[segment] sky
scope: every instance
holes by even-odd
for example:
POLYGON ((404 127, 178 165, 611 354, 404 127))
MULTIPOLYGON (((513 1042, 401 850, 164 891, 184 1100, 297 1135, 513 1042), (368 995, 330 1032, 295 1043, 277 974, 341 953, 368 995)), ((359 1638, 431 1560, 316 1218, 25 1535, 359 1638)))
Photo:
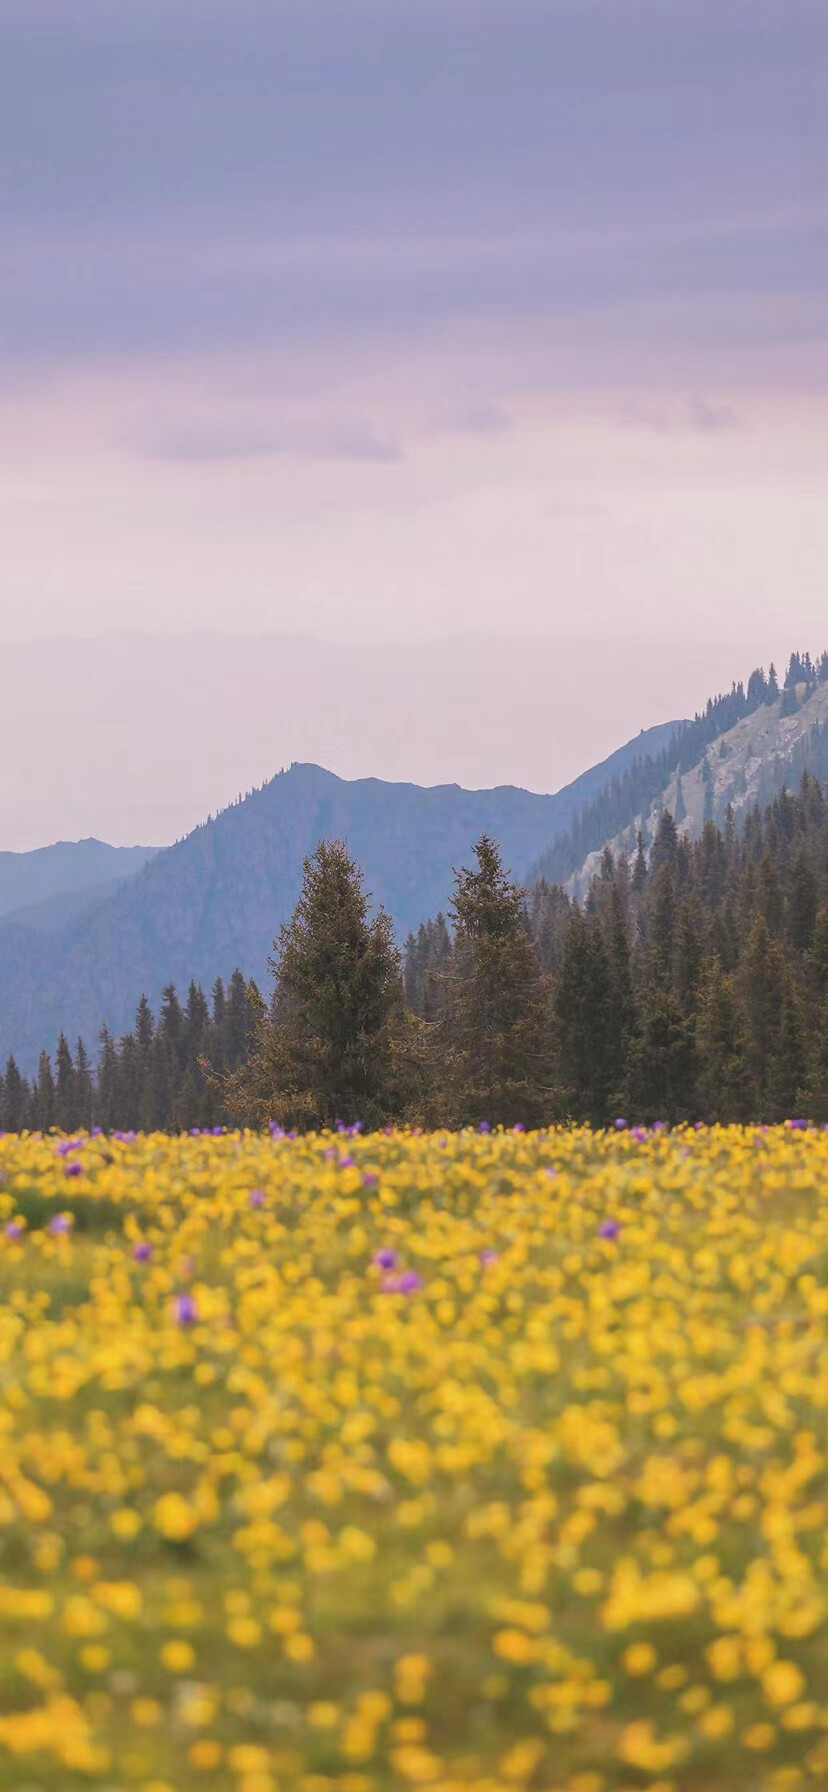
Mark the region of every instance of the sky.
MULTIPOLYGON (((357 0, 2 0, 0 17, 0 645, 121 638, 302 637, 353 651, 457 638, 533 643, 634 641, 660 665, 688 665, 684 710, 767 654, 824 646, 828 541, 828 22, 824 0, 357 0)), ((442 736, 437 775, 483 781, 485 755, 470 763, 460 723, 442 736)), ((585 765, 628 720, 629 694, 584 731, 585 765)), ((565 740, 528 764, 526 780, 541 788, 570 772, 565 740)), ((309 688, 310 746, 325 744, 323 698, 309 688)), ((229 742, 215 803, 242 778, 229 742)), ((661 720, 657 687, 633 728, 661 720)), ((358 760, 345 739, 335 771, 358 760)), ((0 806, 0 846, 14 844, 0 806)))

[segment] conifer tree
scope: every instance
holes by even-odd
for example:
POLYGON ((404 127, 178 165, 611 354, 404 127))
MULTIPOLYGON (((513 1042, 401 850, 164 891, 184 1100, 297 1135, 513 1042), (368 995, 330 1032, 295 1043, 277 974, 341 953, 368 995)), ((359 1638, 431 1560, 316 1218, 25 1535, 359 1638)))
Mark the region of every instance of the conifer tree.
POLYGON ((739 992, 746 1024, 745 1065, 750 1113, 768 1116, 771 1086, 775 1082, 778 1064, 778 1041, 783 1002, 788 996, 786 969, 779 945, 772 938, 764 915, 759 913, 754 922, 739 967, 739 992))
POLYGON ((749 1116, 745 1054, 746 1042, 742 1012, 736 996, 732 974, 728 975, 715 952, 704 969, 699 992, 696 1026, 697 1067, 697 1090, 699 1110, 710 1120, 725 1123, 746 1120, 749 1116))
POLYGON ((114 1041, 108 1027, 104 1023, 99 1036, 99 1052, 97 1090, 98 1123, 106 1130, 117 1127, 122 1119, 119 1112, 118 1057, 114 1041))
POLYGON ((55 1088, 51 1061, 48 1053, 43 1049, 39 1057, 37 1081, 33 1093, 33 1118, 35 1127, 44 1133, 55 1125, 55 1088))
POLYGON ((612 967, 599 922, 574 909, 565 942, 553 1000, 557 1024, 561 1098, 565 1113, 604 1126, 610 1118, 614 1095, 621 1096, 617 1086, 617 1039, 613 1025, 617 1001, 612 967))
POLYGON ((7 1061, 3 1083, 0 1125, 4 1131, 18 1133, 24 1130, 27 1122, 30 1092, 27 1084, 21 1075, 14 1057, 10 1056, 7 1061))
POLYGON ((78 1125, 86 1129, 92 1128, 93 1122, 94 1098, 94 1087, 92 1069, 83 1039, 79 1037, 76 1044, 75 1061, 75 1072, 77 1099, 78 1125))
POLYGON ((250 1001, 248 986, 240 969, 235 968, 230 979, 224 1009, 222 1039, 219 1049, 221 1058, 228 1071, 233 1072, 245 1063, 250 1053, 256 1020, 250 1001))
POLYGON ((389 919, 381 907, 372 918, 360 871, 341 841, 323 841, 305 862, 302 893, 291 921, 283 926, 270 964, 276 980, 271 1008, 259 1015, 250 1062, 224 1083, 225 1102, 233 1112, 302 1127, 332 1127, 337 1123, 375 1125, 401 1114, 404 1106, 405 1059, 410 1027, 403 1002, 402 967, 389 919))
POLYGON ((818 888, 817 879, 808 864, 804 852, 800 851, 794 864, 787 907, 787 933, 791 944, 797 952, 807 952, 812 945, 817 918, 818 888))
POLYGON ((209 1057, 214 1069, 220 1073, 225 1067, 224 1055, 225 1049, 224 1029, 225 1025, 226 1003, 224 983, 222 977, 217 977, 213 985, 212 993, 211 1036, 209 1057))
POLYGON ((55 1063, 54 1122, 61 1130, 68 1132, 75 1130, 79 1123, 79 1105, 77 1097, 76 1074, 71 1052, 65 1036, 61 1031, 58 1040, 55 1063))
POLYGON ((548 992, 529 934, 521 889, 508 879, 495 841, 483 834, 474 847, 475 867, 457 870, 450 911, 454 924, 454 947, 449 971, 442 976, 446 1004, 434 1037, 436 1069, 450 1115, 459 1125, 480 1123, 529 1126, 542 1123, 551 1110, 551 1037, 548 992))

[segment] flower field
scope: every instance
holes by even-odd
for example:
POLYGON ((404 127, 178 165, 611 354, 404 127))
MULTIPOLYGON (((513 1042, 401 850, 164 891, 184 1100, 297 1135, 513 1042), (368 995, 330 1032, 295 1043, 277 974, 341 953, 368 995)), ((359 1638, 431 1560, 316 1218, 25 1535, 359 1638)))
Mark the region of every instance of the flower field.
POLYGON ((3 1792, 191 1792, 390 1792, 390 1788, 490 1792, 731 1792, 828 1785, 828 1133, 789 1127, 772 1130, 445 1135, 0 1138, 0 1787, 3 1792))

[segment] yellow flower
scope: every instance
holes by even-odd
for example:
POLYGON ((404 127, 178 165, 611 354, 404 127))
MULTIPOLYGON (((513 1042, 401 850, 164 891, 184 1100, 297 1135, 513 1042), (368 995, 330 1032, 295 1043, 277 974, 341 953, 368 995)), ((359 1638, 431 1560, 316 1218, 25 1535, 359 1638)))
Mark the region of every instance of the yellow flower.
POLYGON ((188 1752, 188 1759, 191 1765, 199 1769, 212 1770, 220 1764, 222 1757, 222 1748, 220 1743, 214 1739, 202 1738, 190 1745, 188 1752))
POLYGON ((174 1673, 181 1674, 188 1672, 193 1666, 195 1662, 195 1652, 191 1644, 183 1639, 172 1639, 162 1645, 160 1652, 160 1658, 164 1666, 174 1673))
POLYGON ((715 1704, 702 1711, 698 1721, 698 1727, 705 1738, 710 1741, 718 1741, 730 1735, 734 1727, 734 1715, 732 1710, 727 1704, 715 1704))
POLYGON ((153 1515, 154 1526, 164 1538, 174 1542, 184 1542, 192 1538, 198 1528, 198 1515, 182 1496, 173 1491, 162 1496, 155 1504, 153 1515))
POLYGON ((654 1670, 657 1660, 656 1650, 651 1643, 640 1642, 629 1646, 622 1655, 622 1663, 627 1673, 634 1677, 647 1675, 654 1670))
POLYGON ((115 1536, 121 1540, 128 1541, 137 1535, 143 1523, 140 1516, 133 1508, 121 1507, 112 1514, 110 1521, 111 1528, 115 1536))
POLYGON ((340 1720, 340 1710, 338 1705, 331 1701, 313 1701, 307 1709, 307 1718, 312 1727, 325 1730, 335 1728, 340 1720))
POLYGON ((765 1695, 772 1704, 778 1706, 790 1705, 800 1699, 805 1688, 805 1679, 797 1665, 789 1661, 777 1660, 768 1666, 763 1674, 761 1683, 765 1695))
POLYGON ((229 1638, 237 1647, 246 1649, 255 1648, 261 1640, 262 1634, 262 1626, 258 1621, 250 1617, 238 1617, 228 1621, 226 1629, 229 1638))
POLYGON ((518 1665, 530 1663, 537 1658, 537 1643, 522 1631, 512 1628, 507 1628, 497 1632, 493 1638, 492 1646, 494 1653, 503 1659, 518 1665))

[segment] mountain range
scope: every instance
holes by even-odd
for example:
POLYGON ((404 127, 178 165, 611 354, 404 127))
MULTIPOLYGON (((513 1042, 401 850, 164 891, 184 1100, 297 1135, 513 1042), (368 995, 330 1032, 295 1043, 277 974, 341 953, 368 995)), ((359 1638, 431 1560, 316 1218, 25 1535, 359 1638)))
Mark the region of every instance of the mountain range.
MULTIPOLYGON (((59 1030, 93 1044, 104 1020, 117 1035, 132 1023, 137 997, 145 990, 153 1003, 170 980, 186 989, 191 977, 207 986, 236 967, 264 982, 273 939, 298 900, 304 858, 324 836, 343 836, 365 872, 368 890, 389 910, 400 938, 448 903, 454 868, 468 858, 474 840, 485 830, 497 838, 516 877, 524 877, 542 849, 569 826, 581 807, 637 760, 662 750, 677 726, 669 723, 647 730, 554 796, 509 787, 474 792, 455 785, 428 787, 369 779, 346 781, 315 765, 296 764, 162 852, 140 849, 147 861, 117 889, 84 890, 80 914, 77 879, 64 898, 52 893, 45 927, 43 901, 0 920, 0 1060, 13 1052, 22 1070, 31 1071, 43 1046, 53 1046, 59 1030)), ((6 855, 18 861, 17 888, 44 889, 31 863, 57 864, 48 856, 66 850, 54 847, 42 853, 6 855)), ((100 859, 103 874, 117 861, 100 859)))
POLYGON ((13 1052, 22 1071, 31 1073, 43 1046, 53 1049, 59 1030, 93 1048, 104 1021, 116 1036, 131 1026, 138 996, 145 991, 154 1007, 170 981, 185 992, 191 978, 207 987, 237 967, 266 985, 268 954, 300 891, 303 859, 323 837, 343 837, 362 868, 371 897, 390 912, 399 939, 444 908, 451 897, 452 869, 468 861, 473 842, 484 831, 498 839, 511 874, 528 884, 541 875, 583 894, 605 845, 632 853, 639 833, 648 842, 664 807, 670 807, 683 831, 697 836, 706 822, 768 800, 806 768, 819 777, 828 775, 828 658, 779 695, 759 674, 708 705, 690 722, 669 722, 642 733, 556 794, 542 795, 510 786, 481 790, 340 778, 314 764, 295 764, 167 848, 112 849, 93 841, 0 857, 0 1059, 13 1052))

